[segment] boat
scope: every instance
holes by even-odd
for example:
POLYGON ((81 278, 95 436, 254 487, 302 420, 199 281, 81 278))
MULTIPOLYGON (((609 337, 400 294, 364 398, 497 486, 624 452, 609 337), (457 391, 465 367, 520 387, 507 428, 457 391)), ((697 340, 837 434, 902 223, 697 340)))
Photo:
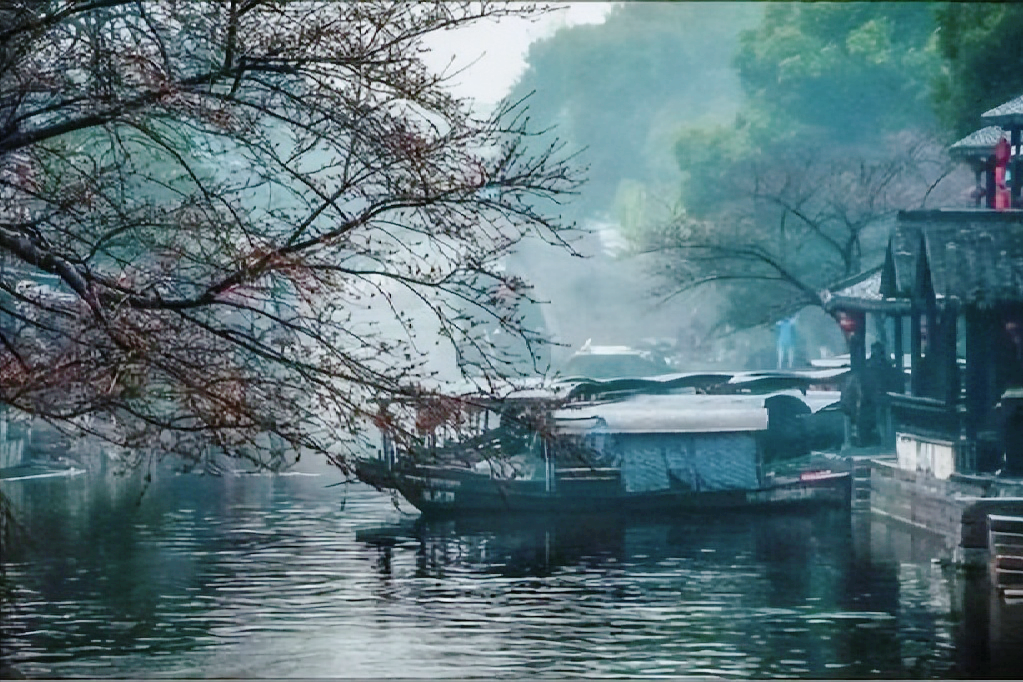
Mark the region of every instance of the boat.
POLYGON ((771 463, 788 459, 778 451, 815 432, 808 418, 833 421, 840 395, 835 391, 808 391, 817 382, 834 382, 842 370, 819 370, 815 372, 692 373, 640 379, 588 380, 514 387, 504 392, 481 392, 466 387, 426 393, 412 404, 383 403, 377 423, 382 441, 374 455, 356 460, 356 476, 377 488, 395 491, 427 516, 447 516, 516 513, 589 513, 593 512, 660 513, 817 504, 848 505, 850 497, 850 472, 818 468, 784 476, 773 475, 771 463), (400 427, 400 406, 415 427, 400 427))

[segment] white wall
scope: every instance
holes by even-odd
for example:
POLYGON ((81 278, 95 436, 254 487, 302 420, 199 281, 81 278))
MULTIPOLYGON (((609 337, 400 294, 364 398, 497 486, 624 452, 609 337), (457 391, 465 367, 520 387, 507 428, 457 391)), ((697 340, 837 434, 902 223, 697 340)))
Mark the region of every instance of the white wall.
POLYGON ((898 466, 905 470, 929 473, 939 479, 947 480, 955 470, 955 447, 952 442, 927 439, 919 436, 901 433, 897 433, 896 440, 896 451, 898 466))

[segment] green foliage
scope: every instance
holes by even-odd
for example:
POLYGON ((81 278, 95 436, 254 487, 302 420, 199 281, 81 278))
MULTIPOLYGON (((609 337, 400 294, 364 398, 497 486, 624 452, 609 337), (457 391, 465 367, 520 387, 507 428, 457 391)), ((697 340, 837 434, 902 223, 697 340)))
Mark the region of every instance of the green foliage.
POLYGON ((622 179, 646 182, 662 174, 661 159, 669 161, 670 140, 661 140, 682 121, 728 118, 734 114, 739 94, 738 83, 729 64, 735 49, 738 31, 754 22, 762 10, 754 4, 652 3, 626 3, 612 8, 603 24, 568 27, 532 45, 527 57, 528 67, 510 96, 512 100, 534 93, 529 100, 530 116, 544 126, 556 125, 558 135, 577 148, 584 148, 583 157, 590 169, 577 217, 612 209, 612 202, 622 179))
POLYGON ((886 232, 869 227, 886 212, 936 199, 935 186, 948 170, 940 149, 933 145, 933 131, 939 119, 963 135, 979 125, 976 115, 1019 94, 1023 86, 1023 8, 1011 5, 852 2, 848 3, 624 4, 609 14, 604 25, 567 29, 534 46, 517 95, 538 91, 530 107, 538 120, 556 123, 568 141, 586 147, 591 179, 583 200, 590 211, 611 209, 632 244, 648 251, 671 243, 677 262, 667 268, 669 279, 687 286, 704 281, 737 305, 717 307, 735 325, 780 303, 815 300, 817 288, 874 263, 884 244, 886 232), (655 182, 677 178, 672 197, 660 197, 655 182), (670 226, 664 219, 670 212, 653 210, 655 200, 676 209, 670 226), (676 168, 664 173, 663 158, 670 158, 676 168))
POLYGON ((1023 93, 1023 6, 1009 3, 947 3, 936 12, 937 27, 937 48, 943 60, 941 72, 933 80, 933 100, 940 122, 952 140, 965 136, 983 125, 979 115, 1023 93))
POLYGON ((748 119, 740 119, 735 126, 687 127, 680 132, 673 149, 675 158, 682 173, 680 203, 688 213, 703 217, 729 199, 729 188, 736 173, 741 173, 743 163, 748 162, 762 132, 762 121, 753 122, 748 119))
POLYGON ((649 236, 686 264, 666 271, 676 291, 708 286, 724 297, 718 324, 740 327, 770 322, 818 300, 816 292, 833 281, 872 264, 883 250, 885 232, 872 227, 886 212, 919 202, 933 178, 914 164, 932 151, 914 135, 898 137, 904 131, 928 131, 934 118, 928 97, 928 81, 937 71, 939 59, 934 34, 934 6, 922 3, 771 3, 758 26, 742 32, 734 63, 746 98, 732 125, 690 125, 679 131, 673 145, 674 158, 682 174, 680 202, 691 226, 666 239, 664 230, 651 230, 649 236))
POLYGON ((931 37, 934 25, 932 5, 925 3, 772 3, 767 7, 763 21, 757 28, 744 32, 735 62, 750 106, 772 119, 772 128, 796 124, 823 132, 830 143, 851 143, 876 139, 876 135, 927 124, 932 117, 927 96, 929 77, 936 72, 938 59, 931 37))
POLYGON ((883 148, 883 137, 902 130, 928 128, 933 117, 927 97, 927 79, 920 76, 936 72, 938 59, 933 37, 933 5, 918 3, 770 3, 759 26, 743 32, 734 62, 747 99, 732 126, 688 126, 679 132, 672 149, 682 176, 681 202, 690 213, 703 217, 729 199, 729 185, 752 164, 769 164, 772 157, 796 149, 835 157, 883 148))

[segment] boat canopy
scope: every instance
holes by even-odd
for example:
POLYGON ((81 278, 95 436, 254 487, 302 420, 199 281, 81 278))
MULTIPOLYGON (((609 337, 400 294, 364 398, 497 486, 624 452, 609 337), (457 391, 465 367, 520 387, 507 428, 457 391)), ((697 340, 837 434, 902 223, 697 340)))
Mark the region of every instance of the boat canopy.
POLYGON ((830 368, 797 372, 766 371, 738 374, 729 379, 728 384, 736 389, 762 393, 781 391, 787 389, 797 389, 805 393, 813 386, 825 383, 835 383, 849 373, 849 368, 830 368))
POLYGON ((553 381, 541 378, 522 378, 488 383, 481 381, 464 380, 456 382, 422 381, 418 387, 430 393, 468 400, 476 399, 484 401, 590 400, 627 394, 663 394, 708 389, 716 393, 750 392, 764 396, 787 390, 797 390, 807 393, 808 389, 821 384, 832 384, 850 372, 848 367, 781 371, 769 370, 734 372, 687 372, 640 378, 590 379, 562 379, 553 381))
POLYGON ((591 399, 625 393, 642 393, 651 394, 684 391, 688 389, 706 389, 716 393, 752 392, 764 395, 790 389, 795 389, 806 393, 815 386, 834 384, 850 372, 848 367, 805 370, 768 370, 736 372, 693 372, 669 374, 653 377, 598 380, 569 380, 565 382, 571 387, 564 396, 568 399, 591 399))
POLYGON ((553 416, 558 431, 564 433, 618 433, 629 434, 652 433, 710 433, 763 431, 768 428, 768 412, 764 404, 765 396, 731 395, 664 394, 660 395, 637 395, 621 401, 567 407, 556 411, 553 416))
POLYGON ((813 369, 793 370, 756 370, 734 374, 730 383, 740 383, 758 378, 766 378, 770 377, 799 379, 809 384, 833 382, 849 373, 848 356, 846 356, 846 361, 845 365, 830 367, 817 367, 813 369))
POLYGON ((566 397, 570 399, 585 398, 625 392, 648 393, 661 393, 689 389, 704 388, 726 384, 733 377, 735 373, 707 372, 693 372, 689 373, 676 373, 644 378, 620 378, 601 380, 566 380, 565 384, 569 389, 566 397))

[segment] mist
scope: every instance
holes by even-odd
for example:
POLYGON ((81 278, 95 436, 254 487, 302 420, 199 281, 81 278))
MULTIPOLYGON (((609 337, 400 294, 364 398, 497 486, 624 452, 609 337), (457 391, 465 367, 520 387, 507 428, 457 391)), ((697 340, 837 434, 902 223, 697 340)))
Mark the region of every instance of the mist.
POLYGON ((926 197, 930 206, 955 205, 968 181, 947 163, 928 90, 939 65, 929 41, 935 30, 934 6, 864 3, 812 6, 796 3, 624 3, 609 5, 602 21, 565 26, 534 39, 525 52, 525 67, 506 96, 509 101, 525 100, 534 128, 554 133, 587 171, 587 184, 558 210, 581 230, 574 255, 535 242, 523 244, 507 266, 530 282, 542 306, 543 331, 557 344, 551 355, 554 368, 584 343, 638 346, 655 339, 675 345, 676 359, 687 367, 771 367, 776 321, 796 315, 804 360, 845 353, 842 336, 812 298, 776 282, 735 284, 757 270, 730 272, 723 263, 674 263, 710 283, 689 289, 690 281, 665 277, 672 247, 693 239, 690 226, 699 224, 703 237, 725 247, 754 242, 765 246, 806 289, 815 290, 881 262, 886 236, 885 217, 926 197), (895 166, 890 187, 855 186, 854 174, 882 173, 895 166), (853 239, 862 256, 841 261, 826 242, 853 239), (835 215, 855 216, 856 232, 849 238, 825 206, 842 201, 835 215), (804 207, 818 223, 809 226, 782 205, 804 207), (765 185, 787 194, 763 195, 765 185))

